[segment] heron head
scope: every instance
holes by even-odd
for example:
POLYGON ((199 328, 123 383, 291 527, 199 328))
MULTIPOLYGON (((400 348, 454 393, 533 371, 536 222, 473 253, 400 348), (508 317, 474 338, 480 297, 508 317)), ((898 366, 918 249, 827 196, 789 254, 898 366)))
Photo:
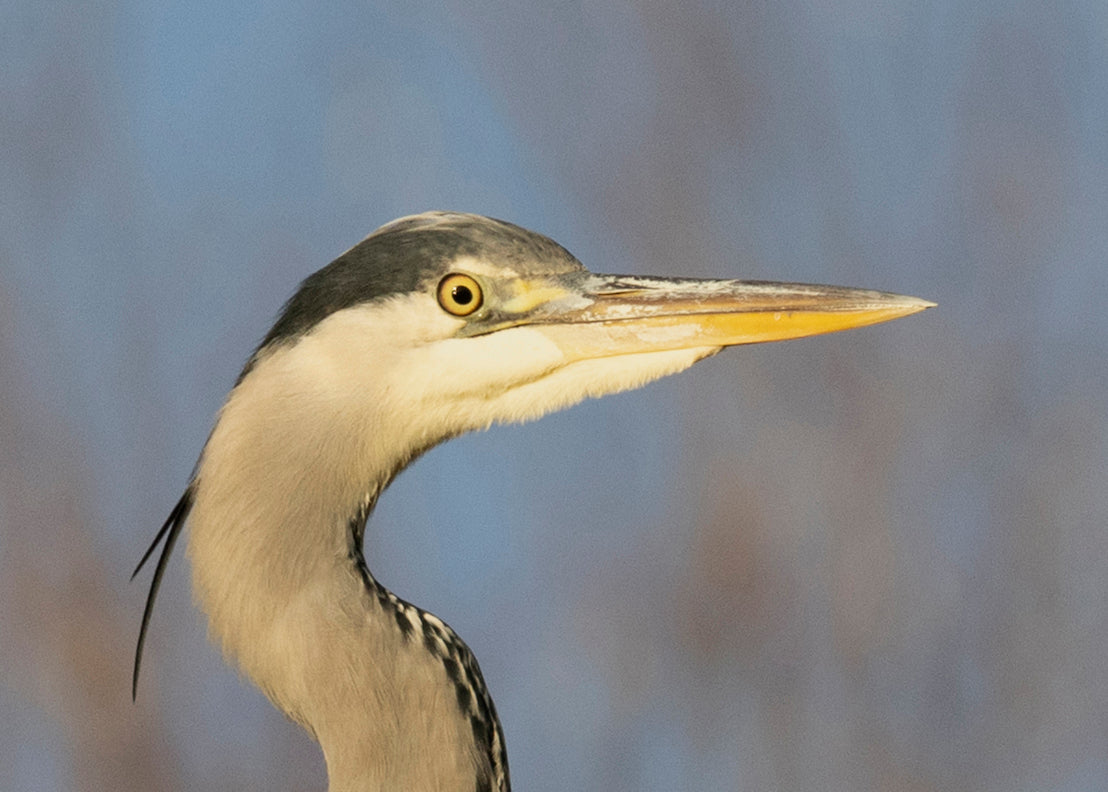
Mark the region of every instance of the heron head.
POLYGON ((499 422, 526 420, 589 398, 628 389, 683 369, 726 346, 790 339, 876 323, 915 313, 932 304, 915 298, 859 289, 757 281, 707 280, 593 274, 553 240, 508 223, 474 215, 435 212, 404 218, 383 227, 304 282, 246 369, 294 357, 299 388, 330 393, 335 405, 370 401, 401 423, 421 448, 462 432, 499 422))

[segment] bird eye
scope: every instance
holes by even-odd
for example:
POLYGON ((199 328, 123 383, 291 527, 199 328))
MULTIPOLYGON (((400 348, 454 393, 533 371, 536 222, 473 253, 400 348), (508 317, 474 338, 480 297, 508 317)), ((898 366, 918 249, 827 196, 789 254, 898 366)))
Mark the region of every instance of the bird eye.
POLYGON ((482 290, 477 281, 469 275, 454 273, 443 278, 438 287, 437 295, 440 306, 449 313, 456 316, 467 316, 475 312, 482 305, 482 290))

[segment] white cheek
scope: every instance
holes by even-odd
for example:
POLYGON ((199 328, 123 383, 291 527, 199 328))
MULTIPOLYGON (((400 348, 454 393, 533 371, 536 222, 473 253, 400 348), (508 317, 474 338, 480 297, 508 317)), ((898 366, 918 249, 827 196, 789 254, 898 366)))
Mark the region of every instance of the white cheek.
POLYGON ((476 338, 449 339, 410 350, 396 363, 383 387, 381 407, 420 444, 435 442, 454 434, 486 427, 496 421, 514 420, 511 414, 499 409, 500 399, 505 395, 543 379, 564 366, 566 358, 558 346, 540 332, 527 328, 515 328, 476 338))
POLYGON ((452 398, 494 393, 540 377, 565 363, 565 356, 557 345, 539 331, 524 327, 511 329, 473 338, 451 338, 411 350, 399 364, 390 379, 393 386, 400 388, 414 401, 434 401, 444 396, 452 398))
POLYGON ((589 398, 594 398, 640 387, 659 378, 685 370, 699 360, 720 351, 718 346, 643 353, 616 357, 579 360, 556 369, 546 376, 503 393, 495 401, 489 410, 498 422, 515 422, 532 420, 550 412, 566 408, 589 398))

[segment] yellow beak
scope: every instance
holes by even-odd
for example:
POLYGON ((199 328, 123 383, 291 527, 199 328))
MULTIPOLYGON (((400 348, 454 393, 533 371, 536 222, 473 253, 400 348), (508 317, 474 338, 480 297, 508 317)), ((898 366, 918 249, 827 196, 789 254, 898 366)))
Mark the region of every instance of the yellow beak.
POLYGON ((563 296, 537 305, 523 323, 538 326, 570 356, 581 359, 692 348, 718 349, 726 346, 778 341, 838 331, 892 320, 933 307, 934 303, 908 296, 841 287, 776 282, 667 279, 591 275, 563 296))

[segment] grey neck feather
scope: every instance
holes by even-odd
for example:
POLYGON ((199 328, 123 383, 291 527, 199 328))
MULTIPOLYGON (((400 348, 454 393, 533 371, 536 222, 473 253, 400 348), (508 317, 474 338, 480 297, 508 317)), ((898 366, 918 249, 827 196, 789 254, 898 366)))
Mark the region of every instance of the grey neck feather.
MULTIPOLYGON (((458 323, 435 304, 432 286, 456 257, 490 258, 521 273, 584 272, 579 262, 553 241, 508 223, 468 215, 431 213, 390 223, 304 281, 241 374, 225 404, 189 486, 143 560, 164 540, 144 615, 135 667, 135 682, 155 594, 171 551, 187 519, 194 594, 224 652, 285 712, 315 736, 325 753, 332 790, 470 790, 507 792, 509 780, 501 729, 476 660, 466 646, 442 620, 396 597, 373 578, 362 555, 363 524, 379 493, 401 468, 432 445, 495 420, 523 420, 567 403, 560 385, 533 404, 525 394, 494 409, 481 382, 477 391, 460 390, 450 402, 415 374, 454 366, 453 376, 464 386, 468 368, 424 341, 450 338, 458 323)), ((578 383, 579 398, 593 391, 578 383)))
POLYGON ((144 621, 143 636, 166 560, 187 518, 195 598, 208 617, 211 636, 273 702, 318 739, 326 757, 331 791, 464 790, 508 792, 510 784, 502 731, 476 659, 463 641, 441 619, 398 598, 372 576, 361 551, 365 522, 379 494, 398 470, 425 449, 397 441, 377 454, 369 467, 355 467, 369 457, 340 423, 351 416, 323 417, 303 414, 302 403, 285 416, 273 406, 284 404, 279 372, 288 370, 263 356, 231 394, 199 461, 194 479, 158 536, 165 539, 144 621))

